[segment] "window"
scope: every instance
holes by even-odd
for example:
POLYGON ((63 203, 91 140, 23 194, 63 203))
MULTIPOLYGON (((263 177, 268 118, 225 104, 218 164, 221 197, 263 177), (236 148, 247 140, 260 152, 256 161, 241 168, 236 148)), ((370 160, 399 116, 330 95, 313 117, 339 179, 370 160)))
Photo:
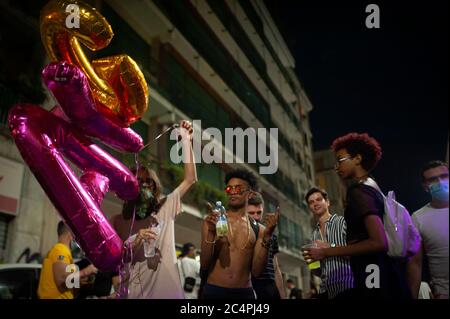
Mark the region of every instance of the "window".
POLYGON ((8 230, 9 222, 11 218, 10 216, 0 212, 0 263, 2 263, 3 262, 5 257, 4 254, 6 247, 7 242, 8 230))
POLYGON ((151 49, 144 39, 138 35, 136 31, 113 10, 107 3, 103 2, 102 7, 101 14, 105 16, 112 28, 114 33, 114 36, 109 45, 105 48, 99 51, 95 56, 96 58, 121 54, 127 54, 138 63, 141 69, 150 70, 150 55, 151 49))
POLYGON ((208 164, 200 163, 202 164, 197 164, 197 169, 198 179, 201 180, 208 182, 211 185, 220 190, 224 188, 223 179, 223 173, 222 171, 217 165, 213 164, 208 164))
POLYGON ((185 112, 190 118, 202 120, 202 127, 218 127, 224 135, 225 128, 231 126, 230 121, 230 115, 223 108, 217 100, 212 96, 208 92, 199 82, 194 79, 176 58, 168 52, 162 51, 164 55, 161 61, 160 79, 159 83, 162 89, 166 94, 170 101, 185 112))
POLYGON ((288 247, 288 234, 287 225, 288 221, 286 217, 282 215, 280 215, 278 230, 279 238, 279 242, 280 246, 284 247, 288 247))
POLYGON ((303 243, 303 234, 301 226, 297 224, 296 223, 294 227, 295 229, 295 247, 296 249, 300 249, 303 243))
POLYGON ((296 247, 296 239, 295 228, 296 224, 294 222, 290 221, 288 223, 288 248, 291 249, 295 249, 296 247))
POLYGON ((206 25, 206 24, 196 12, 189 2, 183 1, 165 1, 159 0, 154 3, 168 16, 171 21, 183 35, 195 48, 221 77, 226 82, 229 87, 245 104, 261 122, 266 127, 271 127, 271 122, 269 106, 244 73, 234 59, 223 46, 216 36, 206 25))

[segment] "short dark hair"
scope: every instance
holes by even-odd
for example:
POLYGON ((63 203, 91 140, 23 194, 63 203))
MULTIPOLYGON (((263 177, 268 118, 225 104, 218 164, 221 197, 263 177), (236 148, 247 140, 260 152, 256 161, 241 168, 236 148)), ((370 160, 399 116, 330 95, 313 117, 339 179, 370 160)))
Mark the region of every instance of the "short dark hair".
POLYGON ((248 200, 248 205, 252 205, 256 206, 260 205, 264 205, 264 200, 260 193, 254 193, 248 200))
POLYGON ((314 187, 310 189, 305 196, 305 200, 307 204, 309 199, 309 198, 312 194, 316 193, 320 193, 325 200, 328 200, 328 195, 326 191, 317 187, 314 187))
POLYGON ((424 172, 430 169, 438 167, 443 166, 448 168, 448 164, 442 161, 438 160, 431 160, 424 164, 421 169, 421 178, 423 182, 424 180, 424 172))
POLYGON ((258 189, 258 185, 256 177, 251 172, 244 169, 236 169, 227 173, 225 179, 225 183, 227 184, 228 183, 230 179, 235 178, 242 179, 240 180, 245 180, 249 185, 251 189, 257 191, 258 189))
POLYGON ((57 226, 57 231, 58 237, 68 232, 69 230, 69 229, 66 224, 62 221, 59 221, 58 225, 57 226))
POLYGON ((192 248, 195 248, 195 245, 191 243, 185 243, 182 248, 181 251, 181 255, 179 256, 183 257, 185 256, 190 252, 188 251, 192 248))
POLYGON ((382 150, 380 145, 377 140, 370 136, 366 133, 349 133, 341 137, 336 138, 332 143, 332 148, 335 153, 341 149, 346 149, 348 153, 352 156, 361 155, 362 159, 361 164, 362 167, 369 172, 375 168, 381 158, 382 154, 382 150))
POLYGON ((289 283, 293 283, 294 284, 293 280, 289 278, 289 280, 288 278, 286 282, 289 283))

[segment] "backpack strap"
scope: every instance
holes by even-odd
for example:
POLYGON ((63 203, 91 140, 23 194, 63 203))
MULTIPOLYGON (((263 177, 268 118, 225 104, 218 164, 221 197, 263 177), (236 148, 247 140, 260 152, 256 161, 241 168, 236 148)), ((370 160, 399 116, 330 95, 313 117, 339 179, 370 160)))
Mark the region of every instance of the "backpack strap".
POLYGON ((383 197, 385 199, 386 197, 378 185, 375 180, 369 177, 366 181, 363 182, 363 184, 373 188, 377 190, 383 197))

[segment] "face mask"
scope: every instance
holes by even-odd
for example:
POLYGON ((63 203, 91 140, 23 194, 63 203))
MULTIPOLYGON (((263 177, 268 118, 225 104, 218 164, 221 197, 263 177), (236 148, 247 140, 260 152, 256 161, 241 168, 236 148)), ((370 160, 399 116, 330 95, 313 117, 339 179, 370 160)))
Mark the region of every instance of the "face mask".
POLYGON ((147 201, 153 198, 153 194, 150 189, 146 188, 141 188, 140 194, 141 198, 141 201, 147 201))
POLYGON ((149 189, 145 187, 141 187, 140 190, 140 195, 139 200, 136 206, 136 214, 142 219, 146 217, 147 215, 150 202, 154 197, 153 194, 150 189, 149 189))
POLYGON ((440 201, 448 202, 449 200, 449 182, 447 181, 440 181, 440 182, 429 185, 429 191, 431 196, 436 199, 440 201))

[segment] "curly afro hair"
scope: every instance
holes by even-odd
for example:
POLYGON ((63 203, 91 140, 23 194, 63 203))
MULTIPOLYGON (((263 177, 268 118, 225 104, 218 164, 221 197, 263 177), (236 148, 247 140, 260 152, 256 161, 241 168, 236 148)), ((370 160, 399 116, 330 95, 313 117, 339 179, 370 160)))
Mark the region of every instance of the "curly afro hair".
POLYGON ((236 169, 227 173, 225 179, 225 183, 227 184, 231 178, 237 178, 246 181, 249 185, 252 190, 257 191, 258 189, 258 183, 256 177, 251 172, 244 169, 236 169))
POLYGON ((366 133, 349 133, 345 135, 337 138, 333 142, 331 148, 335 153, 341 149, 346 149, 351 156, 361 155, 362 159, 361 164, 363 168, 369 172, 369 171, 373 170, 381 158, 382 154, 382 150, 377 140, 370 136, 366 133))

